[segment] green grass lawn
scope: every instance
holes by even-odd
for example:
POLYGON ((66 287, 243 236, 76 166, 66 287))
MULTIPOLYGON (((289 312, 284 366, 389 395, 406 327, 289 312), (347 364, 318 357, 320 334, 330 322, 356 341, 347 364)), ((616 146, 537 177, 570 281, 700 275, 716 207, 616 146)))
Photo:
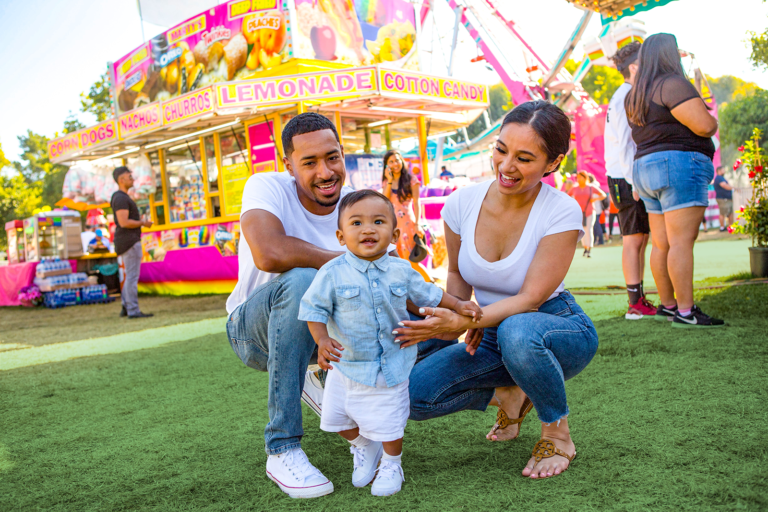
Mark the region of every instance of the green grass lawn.
MULTIPOLYGON (((495 408, 484 413, 466 412, 427 422, 408 423, 403 460, 406 482, 400 494, 389 498, 373 498, 369 490, 351 486, 351 455, 340 437, 319 431, 319 419, 305 408, 303 445, 310 458, 336 484, 334 494, 316 500, 294 501, 284 496, 264 474, 263 428, 266 423, 267 375, 244 367, 232 352, 224 334, 209 335, 153 348, 0 371, 0 510, 354 510, 358 512, 387 508, 403 510, 768 510, 767 454, 768 450, 767 374, 768 284, 697 291, 697 301, 706 312, 728 320, 726 329, 703 331, 679 330, 652 320, 625 322, 626 295, 578 295, 577 300, 594 320, 601 338, 598 353, 585 371, 567 384, 571 414, 569 419, 579 455, 569 470, 557 478, 534 482, 519 475, 540 432, 535 412, 524 422, 520 439, 504 444, 487 442, 484 436, 494 421, 495 408)), ((222 317, 224 296, 172 298, 141 297, 142 308, 158 314, 147 322, 118 319, 119 305, 100 305, 54 310, 0 309, 0 344, 44 345, 222 317)), ((696 278, 707 286, 748 270, 747 243, 739 240, 716 240, 696 245, 696 278)), ((620 247, 596 248, 590 261, 577 254, 566 282, 570 287, 594 289, 621 284, 620 247)))
POLYGON ((518 440, 502 444, 486 442, 484 435, 494 421, 494 412, 467 412, 407 426, 403 460, 406 482, 401 493, 389 498, 372 498, 369 488, 356 490, 350 483, 352 463, 347 444, 337 436, 319 431, 319 419, 305 408, 303 444, 312 461, 334 482, 335 493, 317 500, 295 501, 284 496, 264 474, 263 428, 266 422, 267 375, 244 367, 229 348, 225 335, 212 335, 152 349, 45 364, 0 373, 0 510, 329 510, 516 510, 764 510, 768 508, 766 387, 768 284, 702 291, 696 298, 707 312, 728 319, 728 328, 708 331, 678 330, 650 319, 631 323, 617 317, 626 305, 624 296, 579 296, 578 300, 595 319, 601 348, 587 370, 568 383, 571 428, 579 455, 563 476, 538 482, 519 476, 538 437, 536 414, 528 416, 518 440))

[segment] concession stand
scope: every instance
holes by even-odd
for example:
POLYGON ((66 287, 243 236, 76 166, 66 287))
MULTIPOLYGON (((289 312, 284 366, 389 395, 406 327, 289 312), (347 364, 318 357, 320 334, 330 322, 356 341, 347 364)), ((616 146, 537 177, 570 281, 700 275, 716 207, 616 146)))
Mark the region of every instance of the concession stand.
POLYGON ((419 157, 411 168, 427 185, 427 149, 427 138, 467 126, 488 107, 488 86, 420 73, 417 46, 418 20, 412 4, 404 0, 234 0, 214 7, 157 36, 110 65, 114 118, 49 142, 50 161, 81 166, 140 162, 153 182, 137 200, 141 213, 155 223, 142 234, 143 259, 139 285, 140 291, 168 294, 227 293, 236 283, 241 199, 246 181, 253 173, 283 171, 281 129, 295 115, 309 111, 321 113, 334 122, 344 145, 351 186, 370 186, 381 182, 381 167, 364 164, 391 148, 418 149, 419 157))

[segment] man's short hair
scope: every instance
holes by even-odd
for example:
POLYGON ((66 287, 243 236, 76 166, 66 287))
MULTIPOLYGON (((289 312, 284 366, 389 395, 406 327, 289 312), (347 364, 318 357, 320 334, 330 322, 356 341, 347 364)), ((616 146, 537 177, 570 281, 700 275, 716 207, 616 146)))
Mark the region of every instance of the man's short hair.
POLYGON ((339 229, 341 229, 342 216, 345 209, 367 198, 372 197, 381 199, 387 204, 395 227, 397 226, 397 218, 391 201, 384 195, 372 189, 364 189, 349 193, 342 198, 339 204, 338 211, 338 219, 337 224, 339 229))
POLYGON ((113 178, 116 183, 118 182, 118 178, 123 174, 132 172, 126 167, 124 166, 119 166, 113 170, 113 178))
POLYGON ((641 43, 635 41, 619 49, 612 58, 613 61, 617 69, 623 76, 626 79, 630 78, 629 65, 636 62, 642 45, 641 43))
POLYGON ((294 152, 293 140, 295 136, 328 129, 332 131, 337 141, 341 144, 339 136, 334 123, 324 116, 313 112, 306 112, 293 117, 282 130, 282 138, 283 150, 287 158, 294 152))

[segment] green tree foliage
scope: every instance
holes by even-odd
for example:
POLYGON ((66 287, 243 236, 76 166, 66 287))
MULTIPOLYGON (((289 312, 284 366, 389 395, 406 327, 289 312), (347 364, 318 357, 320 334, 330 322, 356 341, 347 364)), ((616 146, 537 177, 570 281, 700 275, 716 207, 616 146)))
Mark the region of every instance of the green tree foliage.
POLYGON ((112 116, 110 101, 109 80, 107 71, 99 77, 99 78, 90 88, 87 94, 84 92, 80 94, 81 107, 81 111, 93 114, 99 122, 103 121, 112 116))
POLYGON ((81 129, 85 128, 85 126, 77 117, 71 110, 68 116, 64 122, 64 128, 63 133, 65 134, 74 132, 81 129))
POLYGON ((750 40, 752 47, 750 58, 750 60, 755 68, 763 68, 768 69, 768 29, 760 35, 750 31, 750 40))
MULTIPOLYGON (((599 104, 608 104, 611 98, 616 91, 624 82, 624 78, 618 70, 608 66, 592 66, 590 70, 582 81, 582 86, 587 93, 599 104)), ((581 64, 569 59, 565 66, 566 70, 573 74, 581 64)))
MULTIPOLYGON (((499 119, 503 117, 508 111, 515 107, 512 101, 510 92, 502 82, 491 87, 489 91, 489 97, 490 105, 488 111, 491 123, 495 123, 499 119)), ((484 131, 487 127, 483 116, 480 116, 471 124, 467 128, 468 136, 472 139, 484 131)))
MULTIPOLYGON (((6 222, 15 219, 30 216, 34 209, 41 206, 39 186, 31 184, 20 174, 15 173, 12 177, 0 173, 0 224, 4 226, 6 222)), ((11 163, 4 154, 0 144, 0 169, 11 167, 11 163)), ((7 246, 7 237, 4 228, 0 233, 0 246, 4 251, 7 246)))
POLYGON ((0 171, 6 167, 11 165, 11 163, 7 158, 4 153, 2 149, 2 145, 0 143, 0 171))
POLYGON ((753 95, 740 98, 733 101, 719 111, 720 123, 720 134, 722 145, 740 145, 752 136, 752 132, 755 127, 759 128, 763 134, 761 143, 765 142, 768 131, 768 91, 759 89, 753 95))
MULTIPOLYGON (((750 37, 749 40, 751 44, 751 51, 750 60, 755 68, 763 68, 768 69, 768 28, 761 34, 751 31, 747 33, 750 37)), ((763 0, 764 3, 767 0, 763 0)))
POLYGON ((721 106, 729 103, 736 99, 753 95, 759 88, 756 83, 748 82, 735 76, 727 75, 715 78, 707 76, 707 81, 711 88, 717 102, 721 106))
POLYGON ((41 204, 53 207, 56 202, 61 198, 64 178, 68 169, 66 166, 51 163, 48 157, 47 146, 49 139, 44 136, 28 130, 26 135, 18 137, 19 145, 22 150, 21 162, 14 162, 14 167, 24 178, 28 184, 38 186, 41 204))

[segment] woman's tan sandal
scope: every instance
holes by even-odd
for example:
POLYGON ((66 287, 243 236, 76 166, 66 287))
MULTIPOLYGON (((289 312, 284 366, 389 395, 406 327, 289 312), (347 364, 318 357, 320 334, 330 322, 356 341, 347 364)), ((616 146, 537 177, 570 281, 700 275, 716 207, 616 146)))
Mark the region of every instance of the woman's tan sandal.
POLYGON ((538 441, 534 447, 532 455, 535 459, 536 463, 539 463, 542 459, 551 457, 558 455, 567 459, 569 463, 576 457, 576 453, 572 456, 557 448, 553 441, 543 438, 538 441))
MULTIPOLYGON (((519 417, 515 419, 510 419, 504 410, 500 406, 498 409, 496 423, 491 432, 491 434, 495 433, 498 429, 503 429, 509 426, 517 424, 521 424, 525 417, 532 408, 533 406, 529 398, 526 396, 519 413, 519 417)), ((517 436, 515 438, 519 436, 520 432, 520 428, 519 427, 517 436)))

